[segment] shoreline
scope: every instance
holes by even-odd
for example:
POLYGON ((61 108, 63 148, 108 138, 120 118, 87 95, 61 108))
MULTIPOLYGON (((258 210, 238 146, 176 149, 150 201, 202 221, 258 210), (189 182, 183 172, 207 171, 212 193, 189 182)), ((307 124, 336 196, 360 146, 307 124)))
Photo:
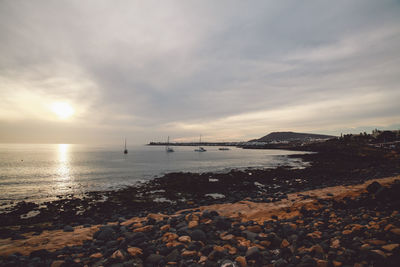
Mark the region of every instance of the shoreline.
POLYGON ((290 248, 304 257, 296 262, 296 266, 302 266, 302 262, 308 261, 309 266, 339 266, 349 261, 355 262, 353 266, 361 266, 369 260, 377 265, 396 266, 400 259, 400 245, 396 242, 400 241, 399 196, 395 205, 389 205, 385 210, 381 207, 386 200, 394 200, 393 194, 397 194, 400 187, 400 176, 390 177, 370 180, 362 184, 330 187, 288 194, 288 198, 274 203, 257 203, 249 201, 242 201, 234 203, 217 204, 182 210, 170 215, 160 213, 111 222, 104 225, 76 226, 66 230, 47 230, 37 235, 33 233, 25 233, 22 240, 0 239, 0 259, 10 260, 10 255, 19 255, 18 259, 31 259, 33 254, 41 260, 58 255, 55 260, 51 260, 52 264, 71 264, 96 266, 101 265, 110 266, 116 263, 129 261, 132 266, 169 266, 177 266, 177 261, 167 261, 171 256, 182 261, 199 262, 206 266, 214 266, 213 262, 222 262, 222 258, 237 262, 238 266, 258 266, 265 261, 262 251, 279 251, 279 257, 268 256, 274 266, 287 266, 289 259, 282 254, 285 248, 290 248), (99 239, 101 234, 110 229, 119 230, 122 237, 115 239, 122 243, 130 229, 135 234, 150 235, 156 227, 160 233, 156 235, 169 249, 167 255, 146 253, 140 244, 112 248, 113 253, 107 252, 105 241, 111 242, 116 236, 110 237, 105 240, 99 239), (340 251, 347 251, 345 240, 361 234, 360 230, 365 230, 375 234, 387 232, 391 237, 388 241, 381 240, 367 236, 361 241, 359 250, 366 255, 364 260, 359 256, 352 259, 343 257, 340 251), (338 222, 345 219, 335 214, 344 210, 356 208, 372 200, 378 204, 379 210, 372 209, 371 218, 368 212, 361 217, 364 221, 370 218, 368 225, 357 224, 357 219, 342 225, 338 222), (216 222, 214 230, 219 241, 209 248, 211 252, 190 250, 190 242, 199 242, 203 245, 210 242, 198 237, 193 232, 198 231, 203 234, 201 226, 208 227, 216 222), (276 224, 290 232, 295 233, 306 225, 306 221, 312 219, 315 229, 309 227, 306 241, 302 246, 289 238, 279 237, 269 229, 273 229, 276 224), (325 224, 319 217, 310 219, 321 212, 329 215, 329 223, 339 225, 340 233, 329 239, 328 247, 322 246, 323 232, 316 230, 325 224), (171 227, 173 220, 179 220, 186 230, 177 235, 171 227), (85 252, 71 254, 73 260, 70 259, 64 248, 76 248, 85 252), (90 243, 100 246, 97 252, 81 249, 90 243), (326 250, 335 251, 336 255, 334 259, 330 258, 326 250), (240 229, 244 235, 240 236, 233 229, 240 229), (384 194, 378 194, 381 189, 387 190, 384 194), (344 203, 345 207, 337 207, 340 203, 344 203), (378 184, 378 189, 372 188, 378 184), (327 212, 326 207, 332 207, 327 212), (240 253, 241 247, 244 252, 240 253))
POLYGON ((7 230, 11 226, 19 226, 19 233, 31 231, 39 232, 49 229, 60 229, 69 224, 103 224, 109 221, 115 221, 120 217, 124 218, 137 216, 142 217, 149 213, 163 211, 169 215, 179 210, 213 204, 230 203, 246 200, 268 203, 286 199, 288 194, 320 188, 341 185, 358 184, 373 178, 394 176, 400 174, 400 158, 399 153, 395 154, 384 151, 361 146, 354 148, 335 143, 320 147, 301 147, 303 149, 317 153, 291 155, 287 157, 298 158, 305 162, 309 162, 310 166, 303 169, 292 169, 284 166, 270 169, 256 169, 232 170, 227 173, 170 173, 138 185, 116 190, 88 192, 84 197, 78 198, 74 196, 44 203, 40 205, 30 202, 19 202, 10 212, 0 214, 0 238, 10 237, 13 233, 7 230), (25 219, 20 217, 27 214, 36 215, 25 219))
POLYGON ((128 266, 200 266, 221 266, 223 260, 237 261, 238 266, 268 266, 272 267, 295 266, 340 266, 347 263, 358 267, 370 264, 392 266, 400 261, 400 201, 398 193, 400 189, 400 152, 336 143, 328 143, 307 149, 316 153, 293 155, 311 164, 302 170, 283 167, 261 170, 233 170, 227 173, 170 173, 143 184, 115 191, 93 192, 83 199, 68 198, 46 203, 46 208, 25 202, 6 214, 0 214, 0 248, 3 253, 0 257, 0 266, 22 265, 35 262, 44 266, 110 266, 129 262, 128 266), (39 212, 33 217, 21 220, 21 215, 31 212, 39 212), (357 252, 362 256, 342 254, 348 250, 357 252), (350 240, 355 237, 360 239, 355 243, 350 240), (379 183, 372 182, 379 177, 379 183))

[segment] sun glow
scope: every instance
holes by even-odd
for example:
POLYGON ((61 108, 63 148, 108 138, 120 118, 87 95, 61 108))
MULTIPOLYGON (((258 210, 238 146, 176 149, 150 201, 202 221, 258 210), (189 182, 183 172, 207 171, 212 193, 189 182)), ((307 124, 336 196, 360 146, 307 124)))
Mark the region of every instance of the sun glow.
POLYGON ((68 103, 62 102, 56 102, 52 104, 52 111, 61 119, 66 119, 70 117, 74 114, 75 111, 74 110, 68 103))

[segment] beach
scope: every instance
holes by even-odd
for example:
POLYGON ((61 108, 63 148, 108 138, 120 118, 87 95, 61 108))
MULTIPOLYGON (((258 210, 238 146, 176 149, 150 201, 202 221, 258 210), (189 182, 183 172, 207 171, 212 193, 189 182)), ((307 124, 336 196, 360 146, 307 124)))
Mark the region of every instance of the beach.
POLYGON ((42 266, 223 266, 262 266, 397 266, 399 259, 400 227, 399 204, 399 156, 397 152, 361 146, 351 146, 332 143, 302 149, 317 152, 292 156, 310 162, 310 167, 295 169, 287 167, 259 170, 254 169, 234 170, 227 173, 170 173, 142 184, 117 190, 93 192, 84 198, 68 197, 46 203, 46 208, 27 202, 18 203, 10 212, 1 215, 0 264, 5 267, 28 264, 42 266), (26 218, 20 216, 33 212, 34 216, 26 218))

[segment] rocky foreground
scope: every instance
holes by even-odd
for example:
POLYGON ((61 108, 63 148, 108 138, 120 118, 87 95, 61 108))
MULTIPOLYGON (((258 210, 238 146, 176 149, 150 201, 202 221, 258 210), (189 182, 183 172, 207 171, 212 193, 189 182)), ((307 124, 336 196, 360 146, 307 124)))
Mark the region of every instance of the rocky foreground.
POLYGON ((337 186, 289 194, 281 200, 270 203, 257 203, 249 201, 211 205, 193 209, 184 210, 168 215, 161 213, 127 219, 121 218, 116 222, 99 225, 66 226, 61 230, 47 230, 40 233, 24 233, 12 238, 0 239, 0 266, 243 266, 271 266, 275 267, 292 266, 400 266, 400 176, 371 181, 359 185, 337 186))

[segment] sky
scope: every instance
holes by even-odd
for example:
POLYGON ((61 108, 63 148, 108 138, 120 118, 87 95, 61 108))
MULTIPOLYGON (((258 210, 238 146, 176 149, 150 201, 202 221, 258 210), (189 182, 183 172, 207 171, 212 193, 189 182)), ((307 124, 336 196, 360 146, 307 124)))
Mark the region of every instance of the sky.
POLYGON ((241 141, 260 137, 274 131, 292 131, 327 134, 356 133, 375 129, 400 129, 400 1, 341 0, 337 1, 150 1, 43 1, 1 0, 0 5, 0 143, 121 143, 125 136, 130 144, 143 144, 152 141, 165 141, 169 135, 172 141, 197 141, 201 133, 203 141, 241 141))

